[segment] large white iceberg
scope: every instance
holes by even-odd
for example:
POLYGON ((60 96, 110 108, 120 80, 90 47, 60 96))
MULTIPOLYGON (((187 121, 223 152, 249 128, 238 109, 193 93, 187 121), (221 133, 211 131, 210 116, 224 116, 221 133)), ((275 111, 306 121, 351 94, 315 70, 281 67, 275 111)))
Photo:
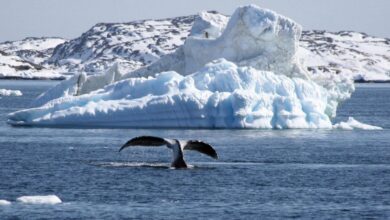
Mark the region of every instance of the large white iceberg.
POLYGON ((334 106, 330 105, 331 101, 327 91, 312 81, 280 75, 267 71, 260 71, 250 67, 239 67, 231 62, 221 59, 208 64, 200 71, 190 75, 184 76, 172 71, 159 74, 155 77, 143 78, 132 78, 115 83, 104 88, 84 95, 56 99, 40 107, 17 112, 10 115, 9 122, 13 124, 59 126, 81 126, 136 127, 175 127, 198 128, 331 128, 330 114, 335 111, 334 106))
POLYGON ((89 76, 80 74, 60 84, 39 97, 33 104, 33 108, 10 114, 8 122, 15 125, 62 126, 154 127, 223 128, 332 128, 330 119, 335 116, 338 103, 348 98, 354 88, 352 82, 338 77, 325 79, 321 78, 311 78, 301 65, 297 53, 298 43, 302 27, 293 21, 274 12, 251 5, 238 8, 227 23, 224 18, 212 13, 203 13, 195 23, 190 36, 177 51, 148 66, 129 73, 122 73, 116 65, 104 74, 89 76))

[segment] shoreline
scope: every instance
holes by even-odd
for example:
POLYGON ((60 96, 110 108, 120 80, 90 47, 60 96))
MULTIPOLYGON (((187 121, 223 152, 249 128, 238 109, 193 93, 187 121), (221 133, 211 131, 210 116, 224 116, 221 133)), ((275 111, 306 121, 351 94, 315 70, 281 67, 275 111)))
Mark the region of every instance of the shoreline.
MULTIPOLYGON (((36 77, 28 78, 13 76, 0 76, 0 81, 3 80, 15 80, 26 81, 30 80, 33 81, 37 80, 54 81, 60 81, 65 80, 68 78, 63 76, 59 77, 50 78, 46 77, 36 77)), ((369 84, 373 83, 378 84, 390 83, 390 80, 368 80, 370 81, 360 79, 358 80, 354 80, 354 83, 359 84, 369 84)))

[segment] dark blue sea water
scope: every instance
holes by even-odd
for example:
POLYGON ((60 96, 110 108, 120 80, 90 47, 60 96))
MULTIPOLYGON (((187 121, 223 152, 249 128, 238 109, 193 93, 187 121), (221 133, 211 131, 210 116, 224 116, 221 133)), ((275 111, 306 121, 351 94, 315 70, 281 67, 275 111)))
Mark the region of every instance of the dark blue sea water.
POLYGON ((0 219, 272 219, 287 218, 310 219, 390 219, 390 85, 360 85, 350 100, 341 105, 336 120, 345 120, 349 115, 362 122, 384 127, 381 131, 305 130, 188 130, 84 129, 18 128, 9 126, 5 122, 7 113, 27 107, 32 99, 53 85, 53 82, 25 81, 0 81, 0 88, 20 89, 25 95, 18 97, 1 97, 0 102, 0 199, 10 200, 12 205, 0 206, 0 219), (166 148, 134 148, 118 153, 119 148, 126 140, 139 135, 151 135, 187 139, 201 139, 213 144, 221 158, 217 161, 191 151, 186 154, 187 161, 196 167, 185 170, 175 170, 167 168, 172 155, 166 148), (47 195, 56 194, 64 202, 57 205, 22 204, 15 201, 18 197, 28 195, 47 195))

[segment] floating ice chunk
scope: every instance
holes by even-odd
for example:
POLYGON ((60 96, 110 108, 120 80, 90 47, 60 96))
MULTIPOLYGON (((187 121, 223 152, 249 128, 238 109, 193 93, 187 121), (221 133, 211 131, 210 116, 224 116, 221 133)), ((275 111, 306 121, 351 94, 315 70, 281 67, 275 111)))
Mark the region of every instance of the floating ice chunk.
POLYGON ((0 89, 0 96, 21 96, 23 95, 21 91, 19 90, 12 90, 4 89, 0 89))
POLYGON ((334 129, 352 130, 356 129, 369 130, 382 130, 382 128, 377 126, 373 126, 368 124, 362 123, 356 120, 352 117, 348 117, 350 118, 345 122, 341 122, 334 125, 333 126, 334 129))
POLYGON ((239 67, 234 63, 221 59, 208 64, 200 71, 190 75, 184 76, 172 71, 159 74, 155 77, 143 78, 132 78, 115 83, 104 88, 85 95, 53 100, 41 107, 24 110, 10 114, 8 123, 17 125, 60 126, 123 127, 145 127, 149 128, 160 127, 211 128, 274 128, 278 129, 289 128, 332 128, 330 117, 326 112, 333 112, 331 108, 335 108, 332 97, 327 90, 312 81, 299 78, 291 78, 266 71, 261 71, 248 67, 239 67))
POLYGON ((0 206, 5 205, 9 205, 12 203, 6 200, 0 200, 0 206))
POLYGON ((17 201, 22 203, 31 204, 48 204, 52 205, 62 203, 61 199, 55 195, 48 195, 46 196, 24 196, 17 198, 17 201))

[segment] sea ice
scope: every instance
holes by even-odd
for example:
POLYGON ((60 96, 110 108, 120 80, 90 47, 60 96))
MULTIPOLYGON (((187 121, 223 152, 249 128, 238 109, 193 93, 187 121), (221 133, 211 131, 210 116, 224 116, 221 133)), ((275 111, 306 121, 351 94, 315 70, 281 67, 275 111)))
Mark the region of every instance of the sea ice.
POLYGON ((368 124, 362 123, 356 120, 352 117, 349 117, 347 121, 345 122, 341 122, 334 125, 333 126, 334 129, 352 130, 356 129, 367 130, 382 130, 382 128, 377 126, 373 126, 368 124))
POLYGON ((10 205, 12 203, 6 200, 0 200, 0 206, 6 205, 10 205))
POLYGON ((62 203, 61 199, 55 195, 47 195, 45 196, 24 196, 17 198, 17 201, 22 203, 31 204, 48 204, 52 205, 62 203))

